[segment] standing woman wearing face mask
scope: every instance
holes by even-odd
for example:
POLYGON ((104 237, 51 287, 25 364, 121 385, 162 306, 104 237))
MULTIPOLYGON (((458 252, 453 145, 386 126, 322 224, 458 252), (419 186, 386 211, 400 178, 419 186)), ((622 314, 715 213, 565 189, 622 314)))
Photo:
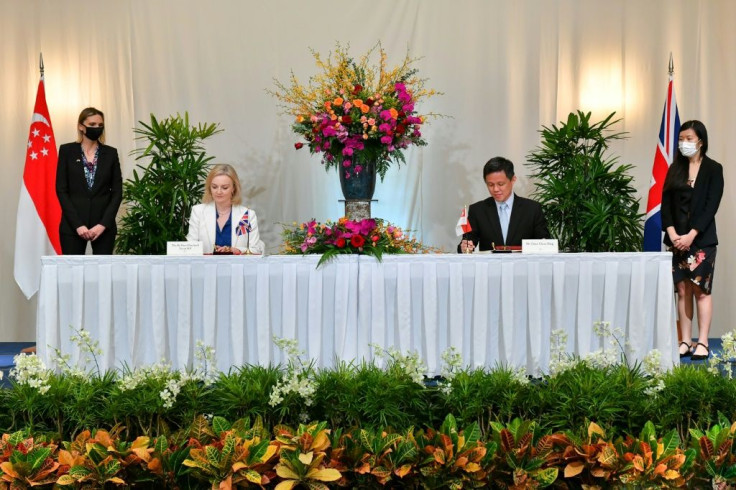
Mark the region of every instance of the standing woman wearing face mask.
POLYGON ((93 253, 97 255, 108 255, 113 253, 116 231, 115 218, 122 200, 122 175, 117 150, 104 144, 104 113, 94 108, 90 107, 81 111, 78 120, 78 142, 61 145, 59 152, 56 183, 56 191, 62 210, 62 217, 60 225, 60 238, 62 254, 69 255, 85 254, 87 243, 91 241, 93 253))
POLYGON ((679 135, 678 151, 665 179, 661 207, 662 228, 665 233, 664 242, 673 253, 673 277, 678 296, 677 304, 678 310, 680 342, 679 349, 681 358, 691 356, 693 360, 703 360, 709 356, 708 337, 712 316, 712 302, 711 293, 718 240, 717 235, 715 217, 722 197, 724 185, 722 165, 707 156, 708 138, 706 129, 702 122, 694 120, 682 123, 679 135), (696 304, 699 330, 697 343, 692 345, 693 296, 696 304))

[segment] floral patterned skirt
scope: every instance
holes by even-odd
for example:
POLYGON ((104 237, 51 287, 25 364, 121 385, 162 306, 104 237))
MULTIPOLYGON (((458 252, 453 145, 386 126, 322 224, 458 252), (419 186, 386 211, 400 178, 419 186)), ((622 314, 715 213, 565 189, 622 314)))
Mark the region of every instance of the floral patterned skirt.
POLYGON ((688 251, 681 251, 674 248, 670 248, 673 254, 673 279, 675 284, 683 280, 688 279, 701 288, 704 293, 711 294, 717 248, 716 246, 704 247, 691 246, 688 251))

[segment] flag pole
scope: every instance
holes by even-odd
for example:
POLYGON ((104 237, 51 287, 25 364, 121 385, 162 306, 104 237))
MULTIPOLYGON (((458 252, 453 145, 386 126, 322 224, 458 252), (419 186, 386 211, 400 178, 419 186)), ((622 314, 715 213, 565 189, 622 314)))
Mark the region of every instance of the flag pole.
POLYGON ((40 56, 40 61, 39 65, 40 67, 40 71, 41 79, 45 78, 44 77, 44 69, 43 56, 41 51, 40 56))
POLYGON ((669 72, 669 76, 672 77, 674 72, 674 68, 673 57, 672 52, 670 52, 669 67, 668 65, 669 72))

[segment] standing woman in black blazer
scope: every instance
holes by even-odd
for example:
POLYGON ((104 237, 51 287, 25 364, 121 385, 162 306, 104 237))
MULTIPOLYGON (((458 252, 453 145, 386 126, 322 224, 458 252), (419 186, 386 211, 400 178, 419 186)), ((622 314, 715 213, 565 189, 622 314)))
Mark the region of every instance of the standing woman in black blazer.
POLYGON ((678 295, 678 325, 681 342, 679 348, 681 358, 691 356, 695 360, 703 360, 709 356, 708 337, 712 316, 712 304, 711 293, 718 240, 717 235, 715 217, 722 197, 724 184, 722 165, 707 157, 708 139, 706 128, 701 121, 693 120, 682 124, 679 135, 678 151, 665 179, 661 207, 662 228, 665 233, 664 242, 673 253, 673 277, 678 295), (699 330, 698 343, 691 347, 693 309, 693 295, 696 299, 699 330))
POLYGON ((78 142, 60 145, 56 181, 56 191, 62 210, 62 217, 60 225, 60 238, 62 254, 85 254, 87 242, 91 243, 94 255, 112 254, 116 235, 116 215, 122 200, 122 179, 119 159, 116 149, 104 144, 104 113, 90 106, 81 112, 78 119, 78 142))

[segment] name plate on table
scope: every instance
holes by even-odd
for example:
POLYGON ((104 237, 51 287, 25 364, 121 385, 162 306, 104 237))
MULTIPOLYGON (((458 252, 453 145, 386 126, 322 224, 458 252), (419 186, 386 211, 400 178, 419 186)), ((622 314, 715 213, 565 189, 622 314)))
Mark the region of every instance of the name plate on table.
POLYGON ((167 244, 167 255, 176 256, 199 256, 203 255, 203 243, 200 241, 191 242, 183 241, 169 241, 167 244))
POLYGON ((526 254, 554 254, 558 253, 558 239, 522 239, 522 252, 526 254))

